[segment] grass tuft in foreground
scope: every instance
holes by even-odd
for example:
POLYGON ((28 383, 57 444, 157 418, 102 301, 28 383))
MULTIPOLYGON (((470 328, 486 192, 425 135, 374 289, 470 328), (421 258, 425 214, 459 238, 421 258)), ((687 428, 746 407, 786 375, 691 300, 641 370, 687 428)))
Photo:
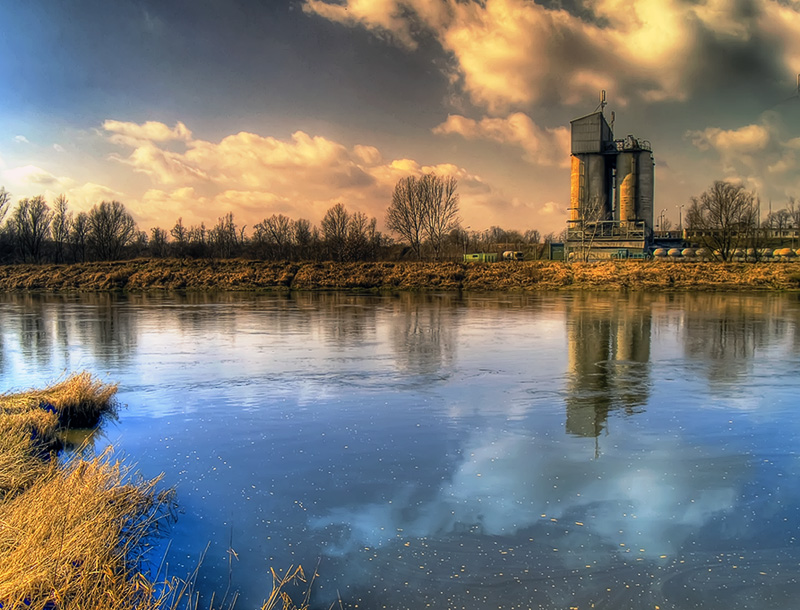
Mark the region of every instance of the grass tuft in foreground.
POLYGON ((28 488, 0 503, 0 598, 4 608, 23 607, 145 609, 160 606, 152 584, 142 573, 148 541, 171 515, 172 491, 157 491, 158 480, 133 480, 126 468, 106 453, 90 460, 74 459, 63 465, 54 465, 39 475, 28 488))
MULTIPOLYGON (((0 608, 46 610, 198 610, 199 597, 193 585, 197 575, 184 579, 151 574, 148 553, 154 538, 162 534, 175 515, 174 490, 159 490, 161 477, 145 480, 114 458, 111 449, 93 458, 77 453, 63 462, 56 453, 60 437, 70 427, 96 426, 103 416, 115 415, 117 385, 102 383, 85 372, 42 390, 0 395, 0 608)), ((301 602, 296 605, 285 589, 306 580, 301 567, 290 569, 282 576, 272 572, 272 592, 261 609, 308 610, 311 584, 301 602)), ((208 610, 232 610, 237 597, 225 594, 220 605, 212 599, 208 610)))
POLYGON ((117 385, 104 383, 87 372, 83 372, 71 376, 65 380, 42 390, 29 390, 25 392, 0 395, 0 414, 26 413, 38 409, 55 414, 60 425, 69 428, 87 428, 96 426, 102 416, 114 415, 116 411, 116 403, 114 397, 117 391, 117 385))

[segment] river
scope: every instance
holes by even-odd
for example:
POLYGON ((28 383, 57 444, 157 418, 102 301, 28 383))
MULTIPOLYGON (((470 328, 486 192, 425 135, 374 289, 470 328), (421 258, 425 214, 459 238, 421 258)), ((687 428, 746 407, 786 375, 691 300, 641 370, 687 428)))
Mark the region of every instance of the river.
POLYGON ((164 472, 164 484, 177 488, 180 511, 166 558, 170 574, 186 575, 209 546, 197 579, 203 593, 239 590, 238 608, 257 608, 271 588, 269 570, 298 565, 320 574, 314 585, 314 603, 325 608, 338 596, 347 608, 445 608, 770 609, 793 606, 800 597, 800 485, 800 298, 795 294, 609 294, 575 293, 528 295, 409 294, 370 296, 335 293, 295 294, 0 296, 0 387, 4 391, 45 385, 69 372, 87 370, 120 386, 120 420, 107 423, 93 441, 97 452, 110 445, 147 478, 164 472))

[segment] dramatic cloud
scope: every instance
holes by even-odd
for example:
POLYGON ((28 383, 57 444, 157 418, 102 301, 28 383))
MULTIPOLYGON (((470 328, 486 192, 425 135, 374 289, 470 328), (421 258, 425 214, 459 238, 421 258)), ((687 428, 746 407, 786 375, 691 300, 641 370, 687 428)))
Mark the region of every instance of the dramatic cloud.
POLYGON ((585 0, 575 12, 547 7, 528 0, 487 0, 483 2, 448 0, 383 0, 379 2, 348 0, 343 4, 314 0, 306 0, 304 10, 341 24, 364 27, 373 32, 384 34, 410 49, 415 49, 420 30, 430 33, 453 59, 456 77, 473 102, 494 112, 542 101, 559 101, 571 104, 596 96, 598 89, 607 89, 621 105, 634 96, 649 101, 683 100, 723 64, 728 75, 740 68, 725 63, 747 57, 740 71, 794 71, 800 52, 800 6, 796 1, 760 0, 710 0, 704 3, 690 3, 679 0, 643 0, 622 5, 618 0, 585 0))
POLYGON ((759 124, 752 124, 733 129, 724 129, 717 127, 709 127, 705 129, 687 132, 686 136, 698 150, 717 153, 722 171, 729 178, 740 179, 750 187, 754 188, 763 194, 765 190, 769 190, 768 196, 779 194, 789 196, 796 196, 800 183, 795 175, 800 167, 797 156, 800 149, 800 138, 786 138, 788 131, 776 113, 764 113, 759 124), (774 190, 774 183, 783 184, 784 190, 779 193, 774 190))
POLYGON ((550 166, 569 167, 570 151, 570 133, 566 127, 548 128, 543 129, 535 124, 530 117, 522 113, 515 113, 505 118, 487 118, 477 121, 458 115, 449 115, 446 121, 435 128, 434 133, 442 135, 449 134, 458 134, 469 139, 486 139, 501 143, 507 143, 521 147, 525 151, 524 160, 537 165, 550 166))
POLYGON ((148 176, 156 184, 137 202, 131 204, 138 219, 144 223, 169 225, 182 215, 187 223, 211 222, 231 210, 243 223, 252 224, 277 212, 318 222, 332 204, 343 202, 353 211, 362 211, 382 221, 396 182, 407 176, 428 173, 453 176, 458 180, 463 215, 476 214, 486 218, 485 209, 488 205, 499 211, 511 204, 480 178, 463 168, 450 164, 425 165, 411 159, 385 160, 378 148, 358 144, 350 148, 332 140, 298 131, 287 140, 241 132, 214 142, 191 138, 189 130, 181 123, 173 129, 159 123, 149 122, 142 125, 106 121, 110 141, 130 149, 127 155, 115 154, 110 158, 148 176), (177 138, 182 140, 183 153, 172 150, 171 146, 177 138))

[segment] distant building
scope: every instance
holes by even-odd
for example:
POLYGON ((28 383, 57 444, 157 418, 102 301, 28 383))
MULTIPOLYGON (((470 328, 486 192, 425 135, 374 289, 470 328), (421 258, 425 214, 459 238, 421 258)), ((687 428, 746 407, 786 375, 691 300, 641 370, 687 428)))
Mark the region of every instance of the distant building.
POLYGON ((565 247, 567 260, 595 260, 622 257, 626 258, 646 256, 652 244, 653 230, 654 160, 649 142, 629 136, 616 140, 602 110, 571 121, 571 169, 570 204, 565 247))

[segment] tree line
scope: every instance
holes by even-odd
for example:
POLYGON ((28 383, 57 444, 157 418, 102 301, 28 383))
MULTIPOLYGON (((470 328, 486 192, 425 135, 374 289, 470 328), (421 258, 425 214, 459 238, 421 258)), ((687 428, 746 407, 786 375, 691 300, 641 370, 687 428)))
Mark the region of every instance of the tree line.
POLYGON ((756 193, 748 190, 742 185, 719 180, 699 196, 691 198, 686 217, 687 237, 708 249, 717 260, 730 261, 737 255, 737 251, 744 248, 753 250, 753 260, 758 260, 760 251, 767 246, 783 245, 785 233, 791 230, 800 230, 800 207, 791 196, 786 207, 769 213, 763 223, 760 199, 756 193))
MULTIPOLYGON (((41 196, 20 199, 13 207, 10 193, 0 186, 0 263, 72 263, 140 257, 223 258, 243 257, 267 260, 302 260, 363 261, 408 259, 449 260, 458 259, 468 250, 527 249, 535 257, 541 257, 543 246, 539 232, 534 230, 522 232, 494 227, 484 231, 471 231, 461 227, 456 179, 429 174, 401 179, 396 186, 386 214, 386 225, 400 240, 377 230, 377 219, 360 212, 351 212, 340 202, 329 208, 318 226, 303 218, 293 219, 281 214, 272 214, 249 228, 238 224, 232 212, 225 213, 215 224, 185 225, 180 217, 171 228, 153 227, 149 232, 141 231, 123 204, 118 201, 102 201, 87 211, 72 212, 65 196, 60 194, 50 204, 41 196)), ((544 242, 555 239, 552 234, 544 242)))

